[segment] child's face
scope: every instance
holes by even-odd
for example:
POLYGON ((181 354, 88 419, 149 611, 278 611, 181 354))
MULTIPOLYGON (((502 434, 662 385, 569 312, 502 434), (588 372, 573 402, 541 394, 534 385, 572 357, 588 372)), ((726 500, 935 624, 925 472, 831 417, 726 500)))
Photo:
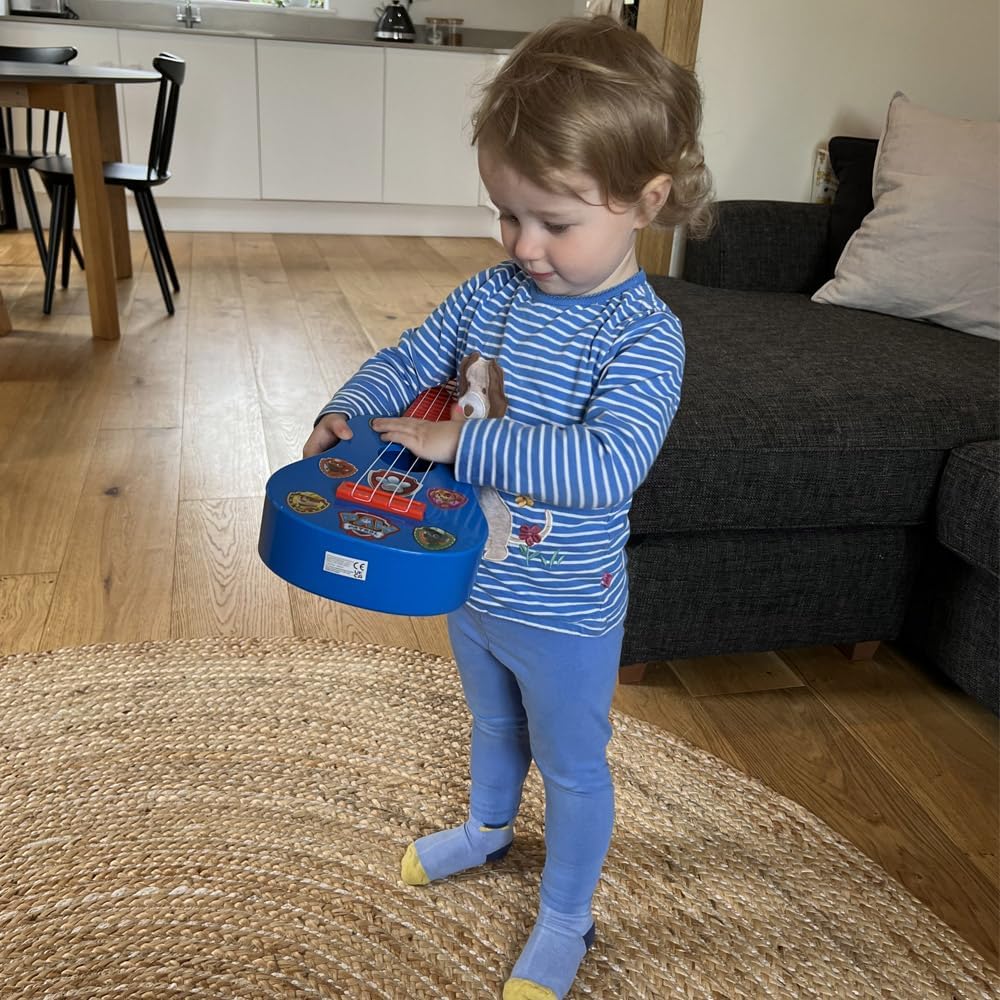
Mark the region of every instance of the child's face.
POLYGON ((499 213, 503 246, 546 294, 574 296, 591 294, 617 285, 638 272, 634 248, 636 234, 648 221, 637 207, 608 207, 603 204, 596 183, 586 174, 567 175, 565 179, 575 193, 551 191, 540 187, 520 174, 502 159, 481 148, 479 152, 479 166, 484 185, 499 213))

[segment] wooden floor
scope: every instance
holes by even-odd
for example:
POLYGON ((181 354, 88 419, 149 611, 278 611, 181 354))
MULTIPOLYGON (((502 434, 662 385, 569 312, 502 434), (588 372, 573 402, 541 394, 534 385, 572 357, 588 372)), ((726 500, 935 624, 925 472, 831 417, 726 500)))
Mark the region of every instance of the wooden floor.
MULTIPOLYGON (((358 612, 291 590, 260 565, 255 549, 263 485, 269 471, 297 458, 318 407, 373 349, 392 342, 471 272, 500 257, 500 247, 487 240, 203 234, 170 236, 183 287, 175 317, 167 318, 141 238, 132 235, 136 277, 119 284, 124 334, 117 344, 91 340, 83 279, 75 271, 70 290, 58 292, 53 316, 41 316, 41 275, 30 236, 0 233, 0 288, 10 308, 14 332, 0 339, 0 654, 83 644, 235 634, 333 636, 448 653, 440 619, 411 620, 358 612)), ((996 719, 940 680, 884 646, 873 662, 851 663, 830 647, 656 665, 643 685, 619 688, 617 707, 690 740, 802 804, 883 866, 995 965, 998 953, 998 741, 996 719)))

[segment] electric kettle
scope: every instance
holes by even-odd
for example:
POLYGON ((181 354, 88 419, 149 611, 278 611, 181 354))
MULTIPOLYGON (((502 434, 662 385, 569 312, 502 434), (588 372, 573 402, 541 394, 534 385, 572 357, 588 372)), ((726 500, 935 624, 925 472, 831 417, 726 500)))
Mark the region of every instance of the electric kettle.
POLYGON ((400 0, 392 0, 392 4, 382 7, 375 7, 376 13, 380 15, 376 27, 374 36, 376 40, 381 40, 411 42, 415 41, 415 30, 411 19, 406 8, 402 6, 400 0))

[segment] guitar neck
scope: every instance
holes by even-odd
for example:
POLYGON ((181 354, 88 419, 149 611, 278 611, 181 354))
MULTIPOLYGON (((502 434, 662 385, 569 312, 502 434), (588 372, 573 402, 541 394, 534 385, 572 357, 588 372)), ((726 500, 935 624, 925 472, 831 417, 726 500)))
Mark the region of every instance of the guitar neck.
POLYGON ((454 402, 454 382, 422 391, 404 412, 403 417, 439 422, 450 419, 451 409, 454 402))

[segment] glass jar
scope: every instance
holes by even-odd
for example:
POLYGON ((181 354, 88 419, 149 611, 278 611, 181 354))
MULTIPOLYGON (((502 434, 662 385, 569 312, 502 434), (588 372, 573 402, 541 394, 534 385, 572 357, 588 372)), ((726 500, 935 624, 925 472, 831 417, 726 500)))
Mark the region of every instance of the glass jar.
POLYGON ((440 45, 443 43, 444 35, 439 18, 429 17, 426 20, 426 43, 432 45, 440 45))
POLYGON ((451 46, 460 46, 463 42, 461 28, 464 23, 464 18, 458 17, 426 17, 426 21, 428 28, 427 40, 429 44, 441 44, 451 46))

